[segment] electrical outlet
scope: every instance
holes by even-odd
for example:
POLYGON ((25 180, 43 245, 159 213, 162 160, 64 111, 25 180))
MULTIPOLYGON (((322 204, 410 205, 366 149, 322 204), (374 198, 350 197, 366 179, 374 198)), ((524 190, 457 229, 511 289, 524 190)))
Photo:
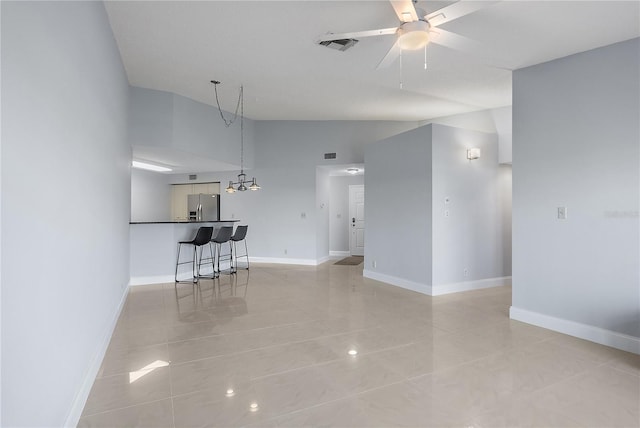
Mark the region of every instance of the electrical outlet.
POLYGON ((468 277, 468 270, 466 267, 463 271, 463 273, 464 277, 468 277))
POLYGON ((372 261, 372 266, 373 268, 377 268, 377 261, 373 260, 375 261, 372 261))
POLYGON ((447 218, 450 216, 449 210, 445 210, 444 213, 444 217, 447 218))
POLYGON ((300 219, 306 219, 306 213, 304 212, 302 212, 300 217, 302 218, 300 219))
POLYGON ((288 250, 286 249, 284 249, 284 254, 287 255, 288 254, 288 250))

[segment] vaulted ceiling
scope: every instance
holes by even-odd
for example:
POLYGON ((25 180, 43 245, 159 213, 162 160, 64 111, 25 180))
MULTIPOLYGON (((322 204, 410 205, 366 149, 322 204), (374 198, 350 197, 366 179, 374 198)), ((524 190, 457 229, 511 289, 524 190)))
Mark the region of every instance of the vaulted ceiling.
MULTIPOLYGON (((339 33, 399 26, 398 18, 389 0, 372 1, 106 1, 106 7, 130 83, 135 86, 172 92, 209 104, 216 104, 211 79, 222 81, 219 87, 220 100, 225 110, 234 111, 240 84, 245 86, 245 112, 248 118, 262 120, 421 120, 511 105, 511 70, 532 65, 640 36, 640 1, 510 1, 486 2, 480 10, 443 24, 437 28, 462 35, 474 44, 458 46, 461 50, 431 43, 426 47, 427 70, 424 69, 425 50, 408 51, 386 68, 375 68, 394 43, 396 35, 360 38, 355 46, 343 52, 318 45, 315 41, 326 32, 339 33)), ((429 13, 455 3, 419 0, 416 5, 429 13)))

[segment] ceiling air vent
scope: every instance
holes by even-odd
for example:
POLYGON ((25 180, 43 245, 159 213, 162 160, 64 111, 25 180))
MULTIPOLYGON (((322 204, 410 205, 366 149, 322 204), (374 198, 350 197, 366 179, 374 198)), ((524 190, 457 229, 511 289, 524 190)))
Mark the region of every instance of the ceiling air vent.
POLYGON ((325 153, 324 155, 324 159, 336 159, 336 153, 325 153))
POLYGON ((189 176, 189 180, 195 180, 197 179, 197 175, 195 174, 190 174, 189 176))
POLYGON ((324 46, 329 48, 341 51, 345 51, 353 46, 359 42, 355 39, 338 39, 336 40, 322 41, 317 44, 324 46))

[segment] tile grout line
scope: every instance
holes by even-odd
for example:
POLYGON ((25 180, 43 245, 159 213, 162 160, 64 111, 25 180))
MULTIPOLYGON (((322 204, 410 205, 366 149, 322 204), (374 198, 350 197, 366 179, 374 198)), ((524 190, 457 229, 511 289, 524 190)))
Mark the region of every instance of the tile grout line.
MULTIPOLYGON (((173 385, 172 366, 171 361, 169 361, 169 379, 170 393, 169 400, 170 398, 171 408, 172 418, 173 428, 176 428, 175 417, 175 409, 173 397, 173 385)), ((169 355, 168 344, 167 346, 167 355, 169 355)))
POLYGON ((147 401, 122 407, 118 407, 94 413, 88 414, 83 414, 82 417, 83 418, 106 414, 107 413, 123 410, 149 404, 160 402, 171 398, 169 397, 168 397, 147 401))

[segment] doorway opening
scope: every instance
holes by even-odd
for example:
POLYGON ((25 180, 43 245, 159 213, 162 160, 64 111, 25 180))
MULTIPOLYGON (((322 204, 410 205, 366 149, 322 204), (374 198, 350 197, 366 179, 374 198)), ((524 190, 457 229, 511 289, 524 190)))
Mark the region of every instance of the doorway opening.
POLYGON ((352 224, 352 220, 355 216, 350 214, 349 190, 349 186, 354 185, 364 185, 364 164, 349 164, 347 165, 340 165, 322 166, 327 172, 326 178, 328 183, 326 187, 326 200, 329 209, 325 213, 327 217, 326 227, 325 231, 319 231, 319 233, 326 233, 328 240, 328 249, 329 257, 333 259, 347 257, 352 255, 350 244, 352 224), (357 173, 351 175, 347 170, 350 169, 358 169, 357 173))
POLYGON ((365 191, 364 184, 359 185, 349 185, 349 250, 351 256, 364 256, 365 222, 365 191))

